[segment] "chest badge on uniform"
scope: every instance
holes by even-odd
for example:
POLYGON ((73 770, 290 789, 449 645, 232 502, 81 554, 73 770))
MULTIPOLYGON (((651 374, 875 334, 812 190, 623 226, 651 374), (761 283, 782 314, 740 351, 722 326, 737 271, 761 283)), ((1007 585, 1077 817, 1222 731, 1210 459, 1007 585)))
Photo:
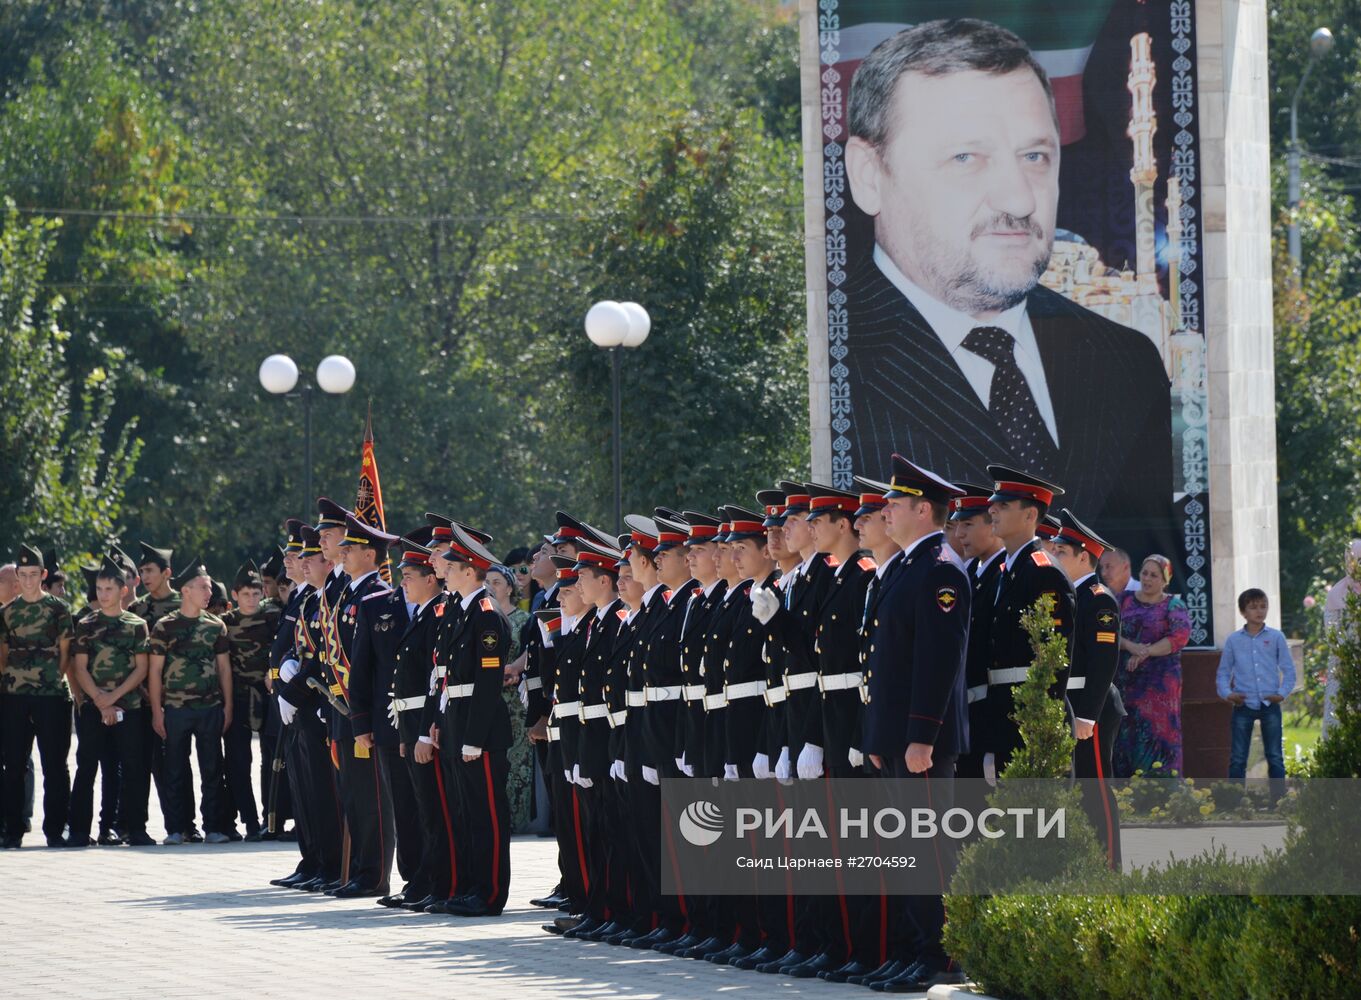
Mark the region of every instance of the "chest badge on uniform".
POLYGON ((952 586, 945 586, 938 589, 935 596, 936 602, 939 608, 944 612, 948 613, 954 610, 959 600, 957 589, 952 586))

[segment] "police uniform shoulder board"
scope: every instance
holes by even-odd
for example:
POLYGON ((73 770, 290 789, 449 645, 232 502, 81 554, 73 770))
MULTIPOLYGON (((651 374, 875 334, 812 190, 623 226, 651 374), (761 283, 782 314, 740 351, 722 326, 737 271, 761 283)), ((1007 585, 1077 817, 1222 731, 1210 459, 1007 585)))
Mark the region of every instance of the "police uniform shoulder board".
POLYGON ((1046 567, 1054 565, 1046 552, 1037 549, 1031 553, 1031 559, 1037 566, 1046 567))
POLYGON ((628 611, 623 609, 617 609, 615 613, 618 619, 622 622, 626 620, 628 616, 628 611))
POLYGON ((825 556, 825 561, 827 566, 832 569, 837 569, 840 565, 840 561, 834 556, 830 554, 825 556))
POLYGON ((491 612, 495 611, 493 603, 490 598, 485 597, 480 600, 479 605, 480 609, 485 612, 491 612))
POLYGON ((862 570, 869 571, 873 571, 877 570, 878 566, 877 562, 871 557, 866 556, 860 558, 856 563, 862 570))

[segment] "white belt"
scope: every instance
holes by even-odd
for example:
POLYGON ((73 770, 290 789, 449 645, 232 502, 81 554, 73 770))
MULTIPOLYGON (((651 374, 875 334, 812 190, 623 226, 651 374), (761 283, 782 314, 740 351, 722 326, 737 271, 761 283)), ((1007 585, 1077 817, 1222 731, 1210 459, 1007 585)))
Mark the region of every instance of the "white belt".
POLYGON ((396 711, 400 712, 424 707, 427 697, 426 695, 415 696, 395 699, 393 704, 396 711))
POLYGON ((644 693, 646 702, 662 702, 680 699, 682 693, 680 686, 645 686, 644 693))
POLYGON ((537 676, 536 676, 526 678, 526 690, 529 691, 538 690, 542 688, 542 678, 537 676))
POLYGON ((475 684, 470 683, 455 685, 448 686, 446 690, 449 698, 453 699, 470 697, 473 693, 475 684))
POLYGON ((765 700, 768 706, 772 706, 784 702, 788 696, 788 690, 784 684, 768 687, 765 693, 765 700))
POLYGON ((712 694, 706 694, 703 699, 703 705, 706 710, 713 710, 726 707, 727 703, 727 698, 724 692, 719 692, 712 694))
POLYGON ((724 693, 729 702, 746 698, 766 695, 767 685, 765 679, 735 684, 725 685, 724 693))
POLYGON ((814 671, 785 676, 785 687, 789 692, 815 687, 818 682, 818 674, 814 671))
POLYGON ((862 672, 849 672, 833 675, 824 675, 819 678, 819 687, 823 692, 831 691, 846 690, 854 687, 858 687, 863 676, 862 672))
POLYGON ((627 709, 621 709, 616 711, 607 713, 607 717, 611 728, 615 728, 626 723, 627 709))
POLYGON ((581 708, 581 701, 573 701, 564 703, 560 702, 552 706, 552 717, 556 719, 561 719, 568 716, 577 717, 581 708))
POLYGON ((1069 677, 1067 681, 1067 690, 1084 689, 1086 679, 1084 675, 1080 677, 1069 677))
POLYGON ((434 676, 439 677, 444 677, 447 672, 447 665, 438 663, 434 665, 434 676))
POLYGON ((581 721, 605 718, 609 716, 609 709, 607 705, 603 703, 585 705, 581 707, 579 717, 581 721))
POLYGON ((645 705, 647 699, 644 691, 631 689, 626 691, 626 703, 627 707, 641 707, 645 705))
POLYGON ((682 697, 687 701, 694 701, 704 698, 706 690, 704 684, 688 684, 683 686, 682 691, 682 697))
POLYGON ((560 731, 558 727, 550 726, 547 729, 548 738, 550 742, 560 741, 560 731))
POLYGON ((988 684, 982 684, 968 688, 966 692, 967 702, 971 704, 977 701, 982 700, 987 696, 988 684))
POLYGON ((1018 667, 1003 669, 989 669, 988 674, 988 681, 989 685, 1014 684, 1023 682, 1028 675, 1029 667, 1018 667))

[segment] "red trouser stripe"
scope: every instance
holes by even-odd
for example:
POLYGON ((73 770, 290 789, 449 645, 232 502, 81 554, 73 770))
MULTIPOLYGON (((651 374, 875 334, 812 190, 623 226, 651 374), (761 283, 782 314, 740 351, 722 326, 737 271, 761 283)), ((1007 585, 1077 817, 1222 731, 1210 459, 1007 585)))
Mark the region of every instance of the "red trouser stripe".
POLYGON ((579 786, 573 784, 571 788, 573 816, 573 824, 577 854, 583 888, 587 893, 590 889, 589 872, 585 856, 583 835, 581 823, 580 806, 578 795, 579 786))
POLYGON ((496 807, 489 755, 485 751, 482 756, 492 834, 492 861, 491 898, 488 902, 499 897, 500 861, 499 837, 499 821, 496 807))
POLYGON ((1101 759, 1101 752, 1099 742, 1100 737, 1097 724, 1093 722, 1093 731, 1091 739, 1091 749, 1094 756, 1098 785, 1105 817, 1108 865, 1113 865, 1115 856, 1114 833, 1114 827, 1108 798, 1106 792, 1105 782, 1101 759))
POLYGON ((446 831, 450 868, 450 883, 448 889, 450 898, 454 895, 458 885, 455 842, 445 789, 439 759, 434 759, 429 766, 433 766, 440 797, 440 802, 443 819, 446 831))

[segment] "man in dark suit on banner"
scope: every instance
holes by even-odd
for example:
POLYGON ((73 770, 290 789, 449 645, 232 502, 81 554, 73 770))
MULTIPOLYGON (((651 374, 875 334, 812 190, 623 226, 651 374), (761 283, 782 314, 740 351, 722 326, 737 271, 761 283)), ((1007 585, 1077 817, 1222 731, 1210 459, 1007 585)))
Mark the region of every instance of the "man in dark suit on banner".
POLYGON ((1089 512, 1122 544, 1140 551, 1172 548, 1172 504, 1170 386, 1158 348, 1148 337, 1091 311, 1038 284, 1053 249, 1059 194, 1060 141, 1053 96, 1046 74, 1021 38, 990 22, 957 19, 922 23, 884 41, 860 64, 851 89, 846 163, 853 200, 874 222, 875 250, 852 268, 845 287, 851 426, 846 432, 856 470, 875 476, 885 454, 903 452, 952 479, 973 479, 989 463, 1003 461, 1065 483, 1075 506, 1089 512))

